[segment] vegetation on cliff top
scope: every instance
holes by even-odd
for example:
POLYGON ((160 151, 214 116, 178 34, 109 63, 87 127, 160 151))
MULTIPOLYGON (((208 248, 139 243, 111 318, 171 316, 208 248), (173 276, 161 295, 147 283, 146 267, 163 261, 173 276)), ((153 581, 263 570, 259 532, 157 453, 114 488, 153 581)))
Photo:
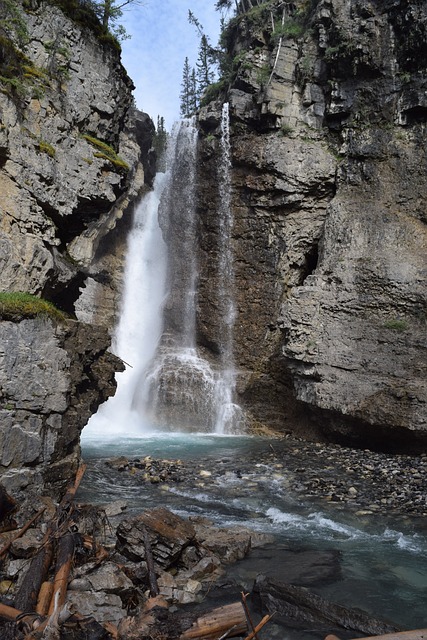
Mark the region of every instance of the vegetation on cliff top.
POLYGON ((143 6, 143 0, 47 0, 52 4, 59 6, 66 15, 82 26, 89 26, 101 42, 107 43, 120 50, 120 41, 129 37, 124 27, 118 22, 123 14, 123 9, 128 6, 133 5, 143 6))
POLYGON ((0 292, 0 319, 14 321, 19 321, 25 318, 33 318, 37 316, 46 316, 58 320, 66 320, 66 315, 58 309, 50 302, 27 293, 19 292, 0 292))
MULTIPOLYGON (((250 68, 254 67, 253 60, 248 60, 246 55, 254 52, 261 43, 279 51, 284 39, 299 39, 308 28, 309 20, 319 0, 296 0, 292 3, 285 3, 281 0, 218 0, 215 5, 217 10, 231 10, 234 6, 234 16, 226 22, 222 21, 222 27, 218 47, 212 47, 200 24, 193 14, 189 11, 189 20, 197 29, 201 37, 199 56, 195 69, 191 67, 187 57, 184 64, 181 98, 181 115, 188 116, 196 113, 199 107, 207 104, 226 91, 228 86, 233 83, 242 67, 250 68), (220 77, 215 80, 217 69, 220 77)), ((265 86, 270 81, 274 68, 268 62, 264 68, 258 70, 259 84, 265 86)))

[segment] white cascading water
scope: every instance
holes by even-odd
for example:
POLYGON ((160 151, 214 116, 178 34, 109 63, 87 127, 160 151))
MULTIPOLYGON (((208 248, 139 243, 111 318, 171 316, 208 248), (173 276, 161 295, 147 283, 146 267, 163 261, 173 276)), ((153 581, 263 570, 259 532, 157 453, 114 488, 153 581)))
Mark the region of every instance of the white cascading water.
POLYGON ((219 218, 220 230, 219 237, 220 241, 219 252, 219 288, 218 297, 222 315, 223 339, 221 346, 221 374, 218 379, 216 387, 217 403, 217 412, 215 428, 215 433, 240 433, 243 428, 243 415, 241 409, 234 401, 236 378, 233 351, 233 336, 236 314, 234 295, 234 273, 232 241, 233 218, 231 204, 231 182, 230 178, 231 164, 231 155, 229 117, 229 104, 225 103, 222 110, 221 131, 221 158, 218 170, 219 198, 220 205, 219 218))
POLYGON ((183 431, 225 434, 238 433, 242 425, 240 408, 234 403, 235 377, 233 362, 233 329, 235 312, 232 293, 234 278, 231 242, 232 217, 230 203, 230 148, 227 104, 222 113, 221 160, 218 172, 220 194, 219 229, 219 300, 223 341, 219 366, 214 366, 198 352, 195 335, 197 266, 196 169, 197 132, 194 122, 186 121, 174 128, 168 146, 167 172, 156 177, 153 192, 146 195, 137 209, 128 242, 121 315, 113 342, 113 351, 126 363, 126 370, 117 376, 117 390, 115 396, 107 401, 90 420, 84 432, 85 437, 110 433, 141 434, 156 431, 183 431), (168 239, 168 248, 163 239, 163 233, 168 239))
POLYGON ((113 352, 126 363, 126 371, 116 374, 117 384, 116 394, 100 407, 98 411, 90 420, 84 431, 85 436, 125 433, 126 435, 137 434, 144 430, 150 430, 151 426, 144 419, 135 405, 135 397, 139 395, 147 368, 155 354, 162 332, 163 303, 166 295, 167 251, 158 222, 158 210, 160 198, 168 179, 168 174, 158 174, 155 180, 154 189, 144 197, 135 212, 132 230, 128 239, 122 302, 122 310, 117 329, 113 338, 113 352))
POLYGON ((197 160, 197 131, 194 121, 183 121, 176 131, 176 142, 174 146, 170 178, 161 201, 160 214, 163 229, 168 239, 169 255, 169 295, 166 303, 164 332, 155 357, 146 373, 146 396, 140 398, 139 408, 160 430, 210 432, 214 431, 215 393, 216 376, 208 361, 198 354, 195 335, 197 262, 196 195, 195 183, 197 160))

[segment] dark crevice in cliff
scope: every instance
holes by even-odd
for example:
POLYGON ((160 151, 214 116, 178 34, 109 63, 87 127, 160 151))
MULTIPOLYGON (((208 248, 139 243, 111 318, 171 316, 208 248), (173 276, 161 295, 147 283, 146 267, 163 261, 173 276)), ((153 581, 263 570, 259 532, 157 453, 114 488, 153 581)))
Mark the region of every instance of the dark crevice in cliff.
POLYGON ((319 241, 314 242, 305 256, 305 262, 304 266, 302 270, 302 280, 301 284, 303 284, 307 277, 311 275, 315 270, 317 268, 319 256, 319 241))
POLYGON ((6 147, 0 147, 0 169, 2 169, 7 161, 8 159, 8 148, 6 147))
POLYGON ((404 120, 405 124, 409 126, 413 125, 427 122, 427 106, 418 105, 409 109, 402 111, 402 120, 404 120))
POLYGON ((71 215, 64 216, 59 213, 48 204, 43 202, 37 201, 42 208, 47 216, 52 220, 56 228, 56 236, 60 242, 59 251, 65 251, 68 244, 87 229, 90 224, 99 219, 101 215, 109 211, 112 207, 112 203, 101 198, 88 198, 80 197, 78 206, 71 215))
POLYGON ((75 304, 81 293, 81 289, 84 285, 84 281, 86 276, 83 272, 78 272, 74 278, 63 288, 56 292, 51 290, 50 291, 48 286, 44 295, 49 299, 62 311, 72 316, 75 316, 75 304))
POLYGON ((364 449, 389 454, 398 454, 417 455, 425 452, 427 444, 427 434, 419 431, 413 433, 404 428, 395 427, 389 424, 371 424, 353 417, 340 414, 336 412, 307 406, 307 412, 310 417, 317 425, 325 437, 332 442, 345 446, 357 449, 364 449))

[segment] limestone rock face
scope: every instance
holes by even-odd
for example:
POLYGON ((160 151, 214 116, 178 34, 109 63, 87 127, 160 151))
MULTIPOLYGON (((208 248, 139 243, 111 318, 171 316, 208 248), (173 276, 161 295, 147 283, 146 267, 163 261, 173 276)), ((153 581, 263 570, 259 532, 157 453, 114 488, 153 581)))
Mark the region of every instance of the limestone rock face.
POLYGON ((54 5, 36 2, 38 9, 31 10, 18 1, 16 10, 28 36, 22 44, 11 26, 6 34, 27 58, 18 93, 12 84, 2 80, 0 95, 0 288, 6 291, 25 291, 53 299, 66 310, 73 311, 87 272, 101 241, 114 227, 144 184, 153 178, 147 153, 154 128, 148 116, 134 112, 132 93, 133 85, 121 64, 118 52, 110 46, 101 43, 91 31, 74 23, 54 5))
POLYGON ((214 168, 220 154, 221 101, 229 101, 231 132, 231 202, 234 223, 231 244, 234 257, 236 316, 233 334, 238 400, 245 408, 249 424, 381 449, 419 451, 427 444, 426 261, 426 108, 424 71, 426 10, 425 3, 324 0, 312 8, 272 3, 261 20, 242 14, 229 27, 230 56, 235 62, 235 78, 227 95, 202 109, 199 119, 201 129, 199 183, 201 240, 198 341, 215 353, 221 340, 220 325, 215 316, 217 281, 211 264, 217 262, 220 230, 216 217, 218 197, 214 168), (272 22, 283 27, 283 37, 272 37, 272 22))
POLYGON ((46 318, 25 319, 20 322, 0 322, 0 471, 3 485, 15 496, 21 491, 48 492, 55 496, 59 494, 77 469, 80 453, 79 443, 81 430, 97 406, 115 392, 114 372, 123 368, 121 362, 107 351, 109 340, 106 330, 71 321, 59 325, 46 318))
MULTIPOLYGON (((46 298, 73 317, 113 329, 124 242, 134 200, 153 178, 153 156, 150 151, 154 127, 148 115, 137 112, 133 105, 133 85, 122 65, 117 48, 98 38, 92 29, 67 17, 54 3, 18 1, 4 5, 5 19, 1 21, 0 86, 0 292, 22 291, 46 298), (16 76, 9 78, 7 63, 17 65, 16 76)), ((46 319, 24 319, 18 323, 0 320, 0 470, 2 481, 14 496, 22 489, 58 496, 75 471, 80 458, 79 436, 88 419, 115 389, 114 372, 122 369, 122 363, 107 352, 111 340, 106 329, 72 321, 57 325, 46 319)))

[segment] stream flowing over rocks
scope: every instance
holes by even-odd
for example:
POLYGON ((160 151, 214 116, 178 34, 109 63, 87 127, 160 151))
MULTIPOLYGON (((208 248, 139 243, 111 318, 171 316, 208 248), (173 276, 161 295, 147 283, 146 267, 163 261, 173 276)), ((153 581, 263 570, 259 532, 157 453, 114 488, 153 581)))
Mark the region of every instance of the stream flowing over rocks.
POLYGON ((276 482, 283 490, 301 500, 317 503, 337 509, 349 509, 361 516, 377 513, 427 516, 427 453, 419 456, 391 455, 321 443, 312 443, 289 436, 283 439, 271 440, 263 455, 240 455, 238 462, 230 458, 208 458, 195 461, 154 459, 150 456, 136 459, 123 457, 110 459, 103 462, 118 473, 129 475, 129 481, 136 484, 148 482, 164 490, 176 483, 184 488, 194 487, 202 489, 208 482, 210 494, 220 496, 224 479, 241 480, 235 487, 238 494, 255 492, 259 483, 276 482))

